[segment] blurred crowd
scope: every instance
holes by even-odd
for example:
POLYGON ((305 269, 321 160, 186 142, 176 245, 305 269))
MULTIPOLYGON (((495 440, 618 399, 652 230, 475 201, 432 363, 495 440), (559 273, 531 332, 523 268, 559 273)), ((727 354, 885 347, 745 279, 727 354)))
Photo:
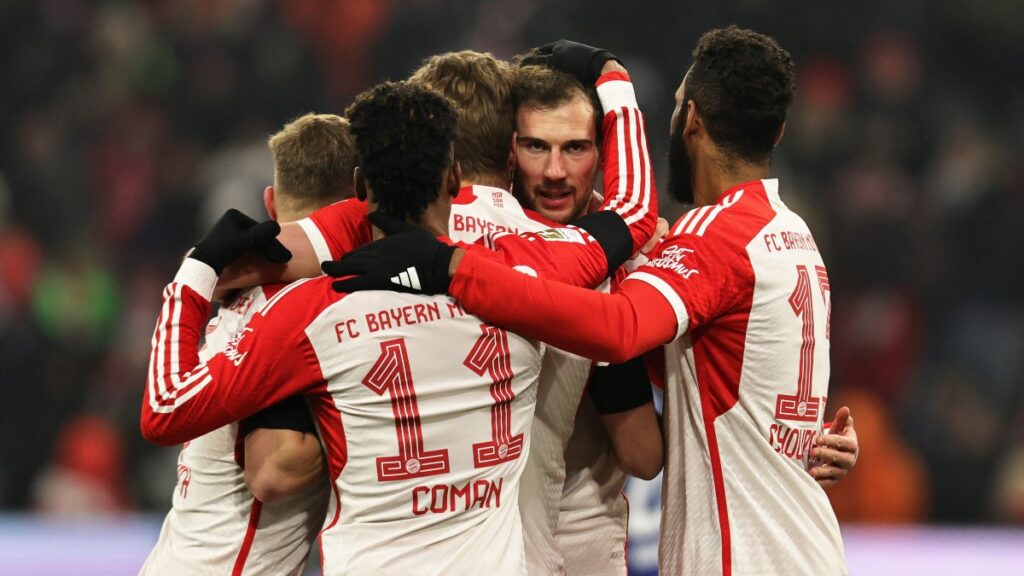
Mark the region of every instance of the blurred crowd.
MULTIPOLYGON (((178 451, 147 446, 138 433, 138 415, 160 295, 185 251, 228 206, 262 217, 261 191, 273 178, 266 138, 289 119, 308 111, 340 113, 355 94, 379 80, 403 78, 429 54, 468 47, 504 57, 563 36, 608 47, 624 58, 635 80, 656 158, 664 157, 673 90, 684 74, 695 39, 708 28, 735 23, 775 35, 797 60, 798 95, 774 164, 785 200, 808 220, 830 268, 833 306, 831 412, 844 403, 852 408, 863 452, 855 471, 830 493, 841 520, 873 522, 1024 522, 1024 257, 1024 162, 1024 43, 1018 35, 1024 2, 994 0, 981 8, 951 0, 883 2, 733 0, 702 5, 637 0, 625 11, 613 0, 542 3, 529 0, 179 0, 0 2, 0 308, 0 509, 66 514, 99 514, 168 508, 178 451)), ((663 212, 671 221, 684 210, 662 196, 663 212)))

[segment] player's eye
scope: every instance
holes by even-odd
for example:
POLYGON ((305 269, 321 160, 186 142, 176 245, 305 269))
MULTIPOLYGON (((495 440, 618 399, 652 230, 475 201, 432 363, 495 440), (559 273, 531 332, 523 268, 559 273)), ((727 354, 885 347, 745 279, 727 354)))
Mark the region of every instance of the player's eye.
POLYGON ((580 154, 585 152, 588 148, 587 144, 582 142, 570 142, 565 148, 565 152, 573 154, 580 154))

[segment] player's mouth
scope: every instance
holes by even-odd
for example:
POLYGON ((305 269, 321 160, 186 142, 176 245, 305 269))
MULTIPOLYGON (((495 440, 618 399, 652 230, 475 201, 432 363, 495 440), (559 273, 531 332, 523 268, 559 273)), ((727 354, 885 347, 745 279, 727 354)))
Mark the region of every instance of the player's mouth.
POLYGON ((537 202, 542 208, 549 210, 556 210, 564 208, 572 203, 574 195, 572 189, 559 189, 555 190, 547 189, 535 189, 537 202))

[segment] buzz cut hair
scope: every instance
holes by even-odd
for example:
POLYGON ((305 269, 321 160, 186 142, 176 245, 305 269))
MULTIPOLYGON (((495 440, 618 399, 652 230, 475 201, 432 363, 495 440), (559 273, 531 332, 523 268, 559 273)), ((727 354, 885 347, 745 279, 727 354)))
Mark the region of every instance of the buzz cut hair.
POLYGON ((704 121, 708 134, 727 156, 751 162, 770 160, 773 149, 796 92, 793 59, 773 38, 748 29, 730 26, 709 31, 702 36, 693 52, 694 62, 687 76, 684 101, 694 101, 704 121))
POLYGON ((452 149, 457 127, 456 113, 451 102, 438 92, 412 82, 384 82, 360 94, 346 111, 354 138, 361 173, 372 190, 379 210, 395 218, 419 222, 425 209, 438 198, 444 172, 453 162, 452 149))
POLYGON ((343 198, 354 196, 353 173, 356 161, 354 142, 347 120, 337 115, 309 113, 294 119, 269 138, 268 142, 274 161, 275 198, 281 207, 292 212, 309 212, 343 198))

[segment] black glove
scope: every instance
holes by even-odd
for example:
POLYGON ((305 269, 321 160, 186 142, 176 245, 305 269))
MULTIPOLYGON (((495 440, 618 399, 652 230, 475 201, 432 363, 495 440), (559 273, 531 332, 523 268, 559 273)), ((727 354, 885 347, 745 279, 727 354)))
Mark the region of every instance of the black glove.
POLYGON ((322 262, 322 270, 332 277, 354 276, 331 283, 334 290, 340 292, 353 292, 365 290, 388 290, 429 294, 443 294, 447 292, 450 282, 448 269, 455 248, 437 240, 431 233, 422 228, 391 217, 381 212, 374 212, 369 215, 371 222, 385 233, 386 237, 368 244, 343 256, 341 260, 322 262))
POLYGON ((541 65, 573 75, 585 86, 592 86, 600 76, 603 66, 610 60, 615 60, 621 64, 621 60, 609 51, 584 44, 562 39, 555 42, 537 47, 536 52, 522 61, 521 65, 541 65))
POLYGON ((225 267, 247 251, 252 251, 273 263, 284 263, 291 259, 291 254, 276 238, 280 230, 279 224, 271 220, 260 223, 235 209, 229 209, 221 217, 203 239, 197 244, 189 257, 208 264, 219 276, 225 267))

